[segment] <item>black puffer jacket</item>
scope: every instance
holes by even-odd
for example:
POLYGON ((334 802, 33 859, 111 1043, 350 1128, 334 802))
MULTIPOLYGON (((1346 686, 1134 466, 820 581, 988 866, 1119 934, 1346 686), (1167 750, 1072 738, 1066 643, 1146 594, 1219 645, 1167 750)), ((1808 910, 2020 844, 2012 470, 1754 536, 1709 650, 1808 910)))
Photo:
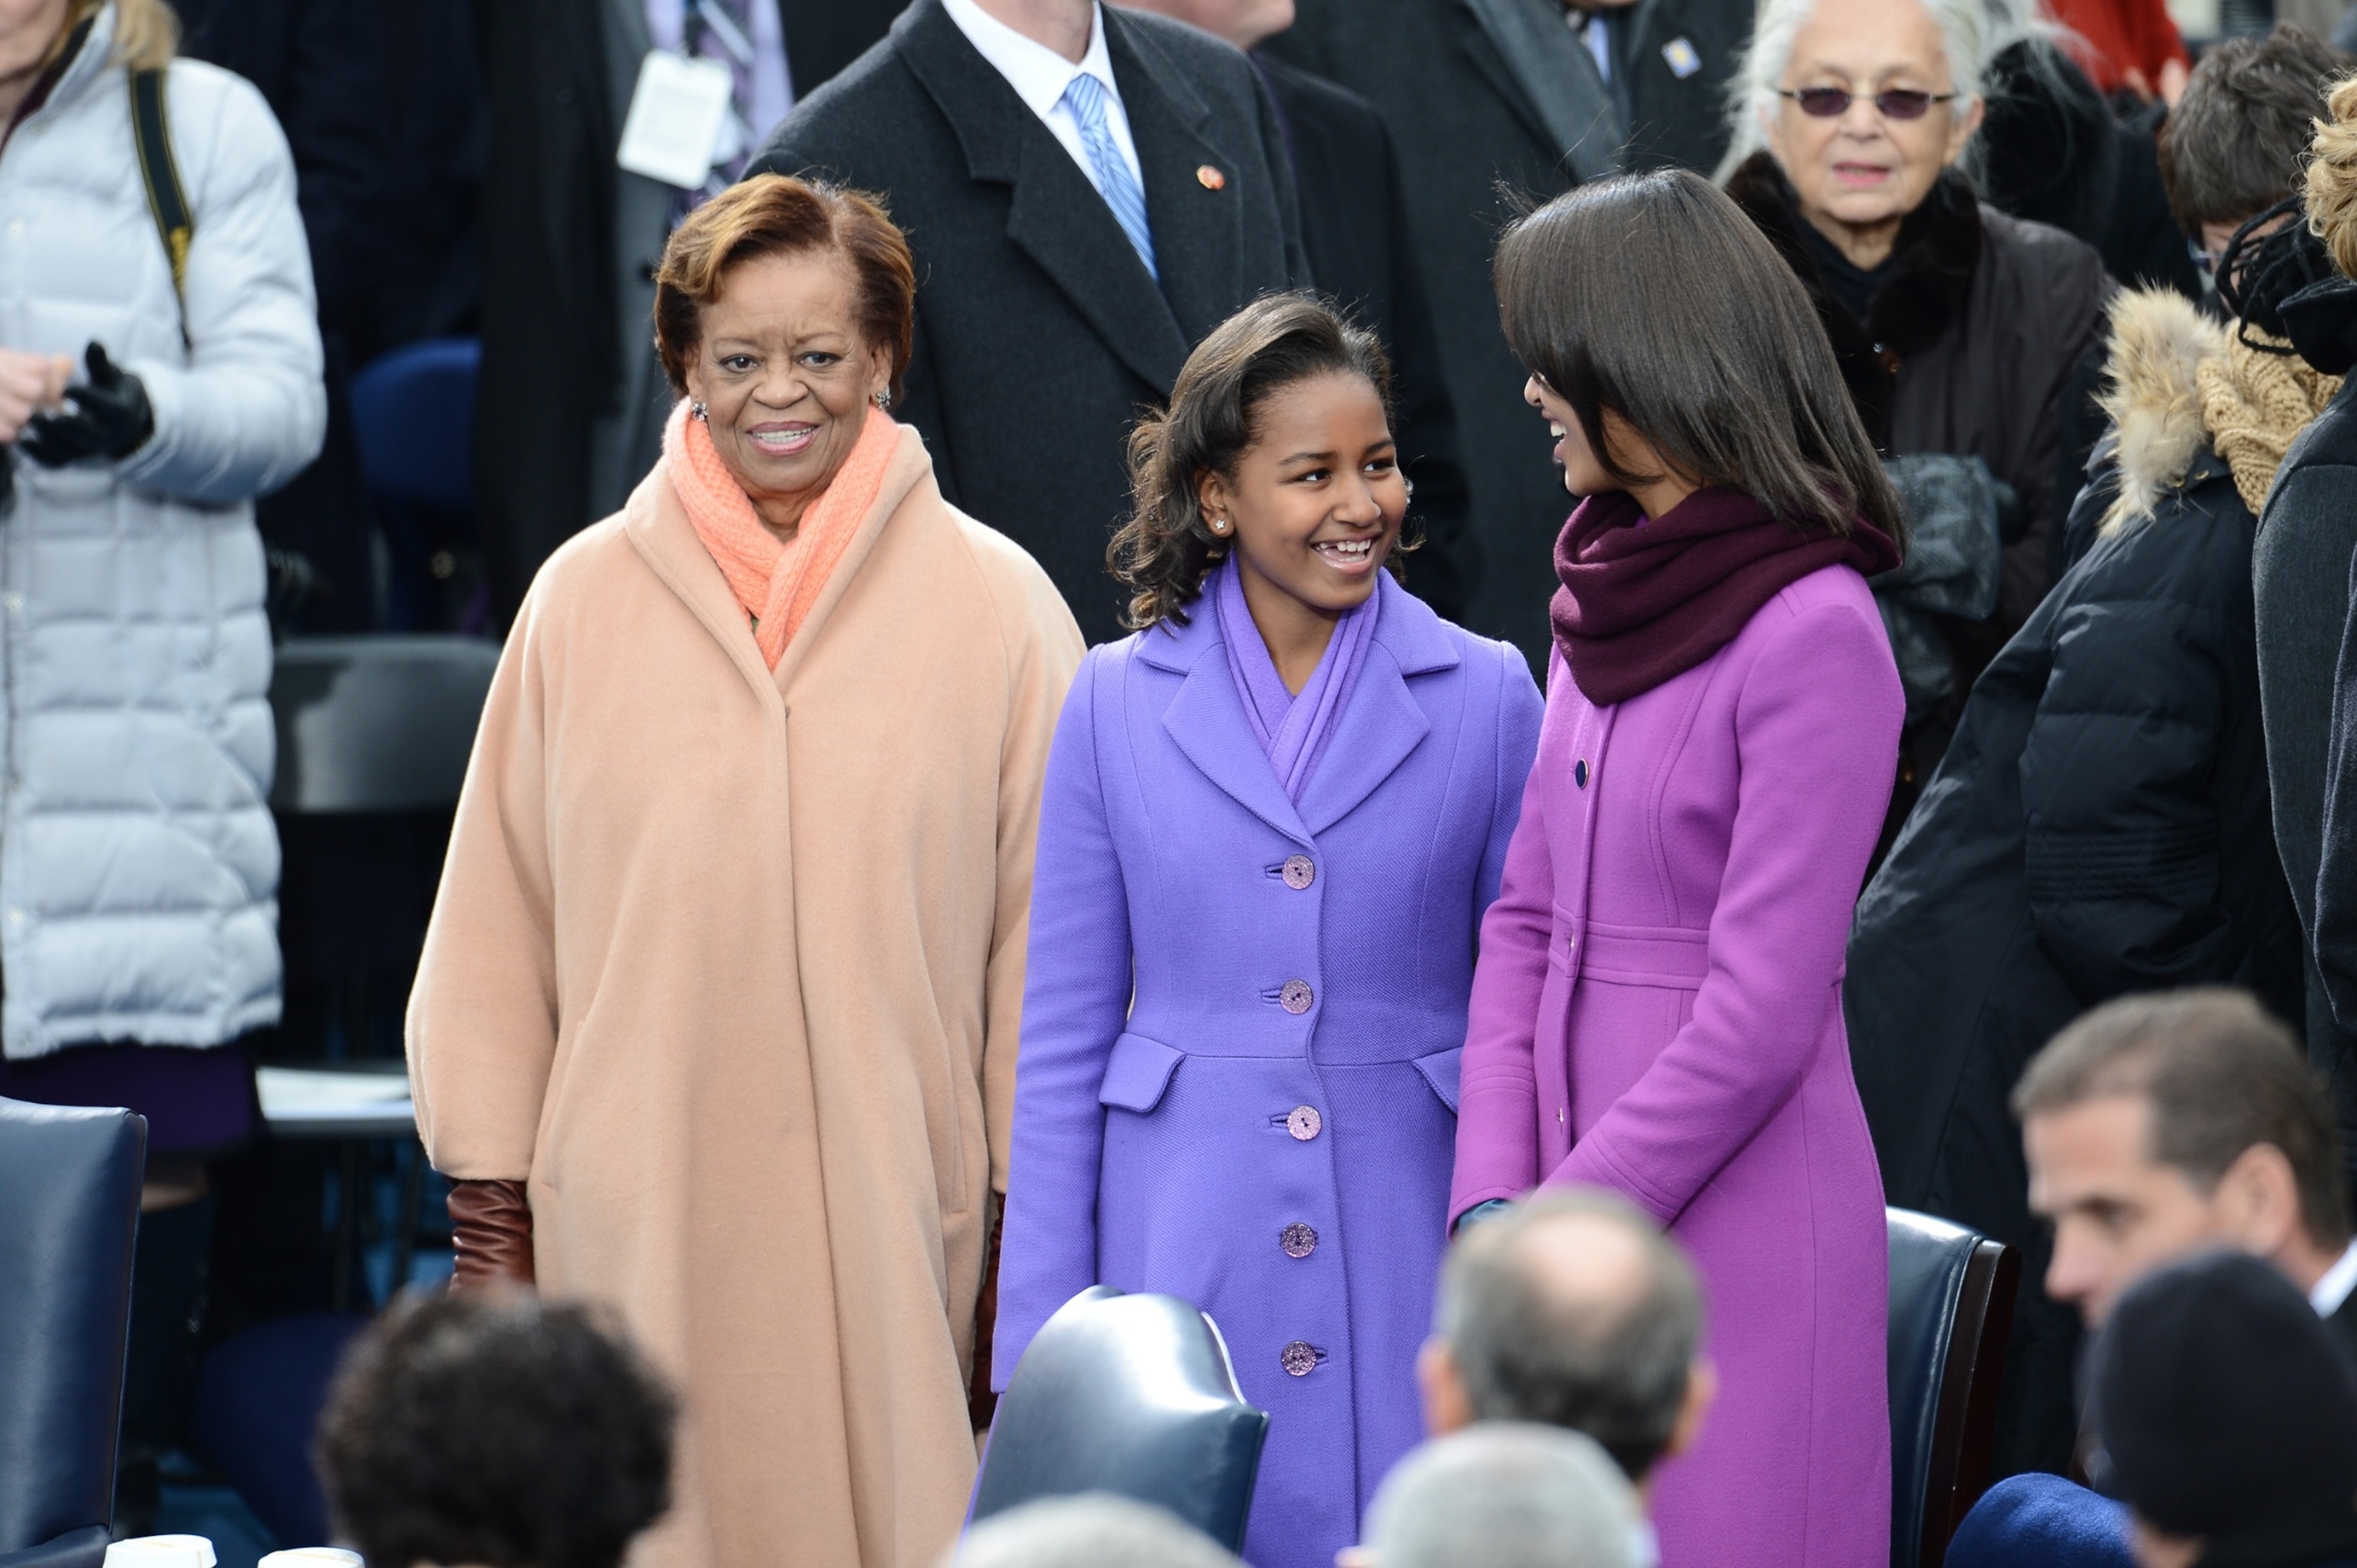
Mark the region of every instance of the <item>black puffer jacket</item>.
POLYGON ((2007 1469, 2069 1460, 2073 1316, 2041 1295, 2050 1240, 2028 1213, 2026 1165, 2007 1101, 2023 1066, 2054 1033, 2088 1007, 2129 992, 2212 983, 2244 983, 2287 1016, 2300 1001, 2300 934, 2272 838, 2255 641, 2251 557, 2255 521, 2203 426, 2195 365, 2223 355, 2224 335, 2179 295, 2133 295, 2115 313, 2112 403, 2130 438, 2111 435, 2077 509, 2121 513, 1990 665, 1973 690, 1952 745, 1856 914, 1844 995, 1853 1060, 1890 1203, 1951 1217, 2025 1250, 2026 1269, 1999 1459, 2007 1469))

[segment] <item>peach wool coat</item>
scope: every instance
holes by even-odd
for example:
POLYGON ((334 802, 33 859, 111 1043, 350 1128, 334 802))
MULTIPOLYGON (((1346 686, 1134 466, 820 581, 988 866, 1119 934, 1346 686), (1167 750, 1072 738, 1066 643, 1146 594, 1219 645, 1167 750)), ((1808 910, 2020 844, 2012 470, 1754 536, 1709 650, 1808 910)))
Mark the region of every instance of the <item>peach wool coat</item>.
POLYGON ((527 1180, 540 1289, 608 1304, 683 1395, 673 1510, 635 1550, 635 1568, 925 1568, 956 1536, 976 1466, 966 1399, 993 1189, 1004 1191, 1039 799, 1057 714, 1082 650, 1075 623, 1042 571, 1018 547, 945 504, 920 436, 903 428, 880 492, 773 673, 660 463, 619 513, 578 534, 542 567, 509 638, 477 739, 411 1004, 407 1040, 421 1133, 436 1168, 455 1178, 527 1180))

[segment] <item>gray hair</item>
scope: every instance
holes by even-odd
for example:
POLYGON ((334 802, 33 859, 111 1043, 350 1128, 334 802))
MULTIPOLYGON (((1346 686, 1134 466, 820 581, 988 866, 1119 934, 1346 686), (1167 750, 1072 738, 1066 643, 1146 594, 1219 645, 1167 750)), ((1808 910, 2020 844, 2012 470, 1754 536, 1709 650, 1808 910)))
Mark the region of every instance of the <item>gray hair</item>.
POLYGON ((1125 1497, 1100 1492, 1042 1499, 1006 1510, 972 1527, 942 1563, 942 1568, 1242 1568, 1236 1558, 1168 1512, 1125 1497))
MULTIPOLYGON (((1760 0, 1753 38, 1727 84, 1727 123, 1731 134, 1729 147, 1714 177, 1723 182, 1739 165, 1766 145, 1761 122, 1779 108, 1778 96, 1798 38, 1820 0, 1760 0)), ((1951 88, 1961 103, 1984 97, 1984 64, 1996 50, 2035 29, 2011 0, 1915 0, 1932 17, 1941 33, 1951 88)))
POLYGON ((1676 1429, 1705 1326, 1700 1286, 1691 1262, 1644 1215, 1614 1195, 1598 1190, 1545 1194, 1464 1234, 1444 1264, 1437 1329, 1452 1352, 1474 1416, 1479 1421, 1528 1422, 1578 1431, 1598 1442, 1631 1479, 1641 1479, 1660 1457, 1676 1429), (1625 1295, 1568 1299, 1551 1286, 1532 1252, 1544 1231, 1572 1220, 1604 1222, 1623 1230, 1637 1242, 1645 1264, 1643 1278, 1625 1295))
POLYGON ((1636 1568, 1634 1530, 1641 1519, 1632 1489, 1598 1445, 1577 1433, 1521 1423, 1478 1425, 1416 1448, 1386 1477, 1372 1502, 1364 1531, 1365 1544, 1382 1568, 1636 1568))

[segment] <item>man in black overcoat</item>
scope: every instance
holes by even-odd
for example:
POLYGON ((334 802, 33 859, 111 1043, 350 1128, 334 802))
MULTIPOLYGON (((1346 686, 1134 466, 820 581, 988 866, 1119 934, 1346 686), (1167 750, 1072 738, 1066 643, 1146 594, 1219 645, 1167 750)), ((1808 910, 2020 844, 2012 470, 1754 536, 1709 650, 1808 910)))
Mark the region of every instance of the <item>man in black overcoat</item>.
POLYGON ((1579 181, 1616 171, 1627 125, 1591 54, 1567 25, 1559 0, 1297 0, 1298 21, 1264 48, 1366 98, 1384 114, 1398 148, 1410 220, 1458 423, 1484 567, 1468 625, 1486 634, 1512 639, 1540 667, 1548 649, 1553 543, 1571 506, 1540 417, 1521 401, 1525 373, 1510 354, 1501 330, 1490 265, 1500 231, 1512 215, 1512 191, 1542 200, 1579 181))
POLYGON ((747 172, 810 173, 881 195, 911 242, 919 275, 915 352, 895 414, 922 432, 946 498, 1024 546, 1051 575, 1092 641, 1118 637, 1125 596, 1105 571, 1105 545, 1128 507, 1125 441, 1139 410, 1167 398, 1192 346, 1253 297, 1308 281, 1293 188, 1272 105, 1248 59, 1229 45, 1164 18, 1071 0, 1043 6, 980 0, 981 10, 1009 27, 1043 10, 1094 10, 1135 148, 1156 268, 1153 272, 1081 163, 936 0, 915 0, 881 43, 799 106, 766 144, 747 172))
POLYGON ((1298 199, 1303 239, 1313 286, 1381 338, 1394 377, 1393 422, 1403 468, 1415 489, 1410 518, 1424 536, 1420 547, 1402 557, 1407 586, 1448 618, 1462 623, 1480 574, 1479 546, 1470 528, 1470 496, 1459 455, 1456 420, 1408 221, 1397 154, 1382 114, 1363 98, 1263 51, 1259 47, 1293 22, 1293 0, 1119 0, 1120 4, 1188 22, 1247 51, 1272 97, 1298 199))

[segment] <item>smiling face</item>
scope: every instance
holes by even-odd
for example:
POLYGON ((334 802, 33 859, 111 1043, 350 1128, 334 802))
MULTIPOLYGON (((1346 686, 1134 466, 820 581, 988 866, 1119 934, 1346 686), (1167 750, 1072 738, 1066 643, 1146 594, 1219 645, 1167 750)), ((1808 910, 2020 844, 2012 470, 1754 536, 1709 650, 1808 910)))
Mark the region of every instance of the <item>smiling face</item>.
POLYGON ((1270 392, 1254 413, 1255 441, 1236 461, 1232 477, 1208 472, 1199 479, 1198 499, 1215 533, 1231 541, 1254 615, 1267 633, 1265 613, 1313 615, 1330 621, 1366 601, 1376 590, 1376 577, 1396 543, 1409 493, 1382 403, 1373 386, 1355 373, 1318 375, 1270 392))
POLYGON ((823 491, 856 444, 872 398, 890 385, 889 350, 864 341, 856 326, 856 285, 848 262, 832 251, 813 251, 755 258, 734 266, 723 278, 718 294, 700 313, 700 340, 683 372, 689 397, 702 405, 715 447, 765 522, 780 531, 796 525, 803 510, 823 491))
POLYGON ((1821 0, 1797 35, 1780 88, 1788 92, 1834 87, 1855 94, 1846 111, 1838 116, 1813 117, 1792 97, 1780 98, 1762 122, 1767 142, 1793 188, 1803 216, 1821 230, 1891 228, 1923 201, 1942 168, 1960 156, 1982 117, 1979 101, 1934 102, 1918 119, 1892 119, 1876 106, 1874 95, 1897 89, 1943 96, 1953 90, 1940 28, 1926 7, 1910 0, 1821 0))
POLYGON ((1543 414, 1555 441, 1552 456, 1562 468, 1565 487, 1572 495, 1583 497, 1621 488, 1620 484, 1603 466, 1577 415, 1566 401, 1536 376, 1530 376, 1523 390, 1524 401, 1543 414))

